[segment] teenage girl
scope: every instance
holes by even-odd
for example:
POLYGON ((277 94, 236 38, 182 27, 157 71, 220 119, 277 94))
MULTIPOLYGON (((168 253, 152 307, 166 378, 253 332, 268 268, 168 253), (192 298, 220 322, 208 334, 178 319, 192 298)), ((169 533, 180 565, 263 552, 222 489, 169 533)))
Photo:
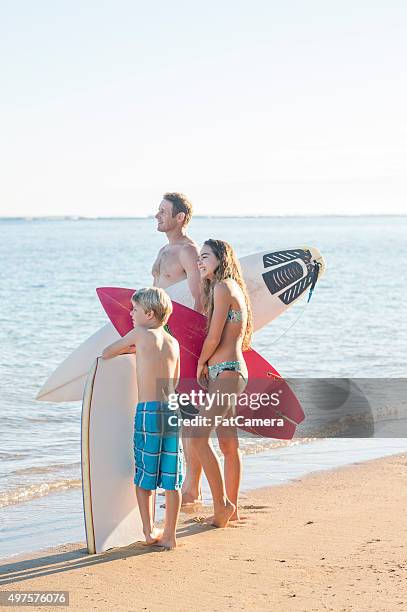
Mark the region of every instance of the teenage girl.
MULTIPOLYGON (((218 397, 222 394, 240 394, 246 387, 248 380, 248 372, 243 356, 243 350, 249 349, 252 335, 252 316, 250 303, 239 263, 231 245, 224 241, 209 239, 203 245, 197 262, 201 277, 204 311, 207 316, 207 334, 197 366, 197 378, 200 385, 206 389, 208 394, 218 397)), ((241 475, 241 463, 237 433, 234 426, 218 426, 217 431, 220 446, 225 458, 225 482, 223 479, 218 458, 210 443, 210 437, 216 425, 216 416, 229 418, 234 412, 234 403, 223 400, 214 402, 210 408, 206 404, 201 410, 202 416, 206 417, 208 424, 202 426, 195 432, 192 441, 193 448, 201 462, 210 486, 214 505, 213 526, 224 527, 231 520, 238 520, 238 497, 241 475)))

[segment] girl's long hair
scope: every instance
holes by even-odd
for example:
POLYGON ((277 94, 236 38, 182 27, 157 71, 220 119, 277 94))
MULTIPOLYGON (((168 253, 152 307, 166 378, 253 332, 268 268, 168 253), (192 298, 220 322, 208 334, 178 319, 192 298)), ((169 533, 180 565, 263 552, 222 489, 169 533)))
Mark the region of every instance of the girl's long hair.
POLYGON ((249 350, 253 331, 253 322, 251 306, 246 286, 241 269, 240 264, 231 245, 224 241, 212 239, 208 239, 203 243, 209 246, 215 255, 219 260, 219 264, 214 273, 215 279, 203 279, 203 303, 204 311, 207 316, 207 329, 209 329, 214 307, 214 287, 216 282, 230 278, 234 279, 241 289, 245 300, 247 311, 247 318, 246 327, 243 335, 242 350, 249 350))

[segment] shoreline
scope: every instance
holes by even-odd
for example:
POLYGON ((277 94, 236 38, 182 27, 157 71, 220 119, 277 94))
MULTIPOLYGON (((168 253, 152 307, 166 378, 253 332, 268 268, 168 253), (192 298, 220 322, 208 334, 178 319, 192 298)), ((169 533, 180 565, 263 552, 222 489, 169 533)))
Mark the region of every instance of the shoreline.
POLYGON ((69 590, 71 609, 95 606, 99 609, 134 609, 137 598, 136 609, 160 610, 180 596, 183 603, 179 609, 196 609, 196 593, 200 588, 203 600, 210 609, 227 610, 239 600, 241 608, 284 610, 374 610, 407 609, 405 528, 400 527, 400 519, 407 502, 405 479, 407 471, 407 452, 311 473, 297 479, 247 492, 242 501, 243 512, 248 516, 245 524, 221 530, 206 527, 190 518, 182 517, 178 528, 179 549, 162 554, 137 544, 96 555, 88 555, 84 542, 71 543, 0 561, 0 590, 69 590), (148 572, 157 588, 153 589, 151 580, 136 582, 138 568, 142 577, 148 572))
MULTIPOLYGON (((285 485, 311 475, 325 472, 367 461, 401 454, 407 451, 407 446, 402 439, 343 439, 322 439, 299 441, 295 444, 285 445, 245 454, 241 492, 244 496, 257 489, 285 485)), ((0 557, 0 563, 14 560, 19 557, 55 549, 73 543, 85 542, 81 487, 60 492, 23 503, 2 508, 2 516, 6 524, 11 525, 11 529, 0 540, 0 548, 4 554, 0 557), (40 545, 47 539, 47 532, 51 539, 49 546, 40 545), (66 525, 65 516, 67 512, 70 516, 70 524, 66 525), (47 522, 42 519, 48 515, 48 528, 47 522), (14 540, 14 550, 10 546, 14 540), (28 513, 31 519, 25 519, 28 513)), ((210 505, 211 495, 205 477, 203 483, 204 506, 203 511, 210 505)), ((157 516, 160 521, 164 512, 160 507, 161 495, 157 504, 157 516)), ((181 520, 185 519, 185 513, 181 513, 181 520)))

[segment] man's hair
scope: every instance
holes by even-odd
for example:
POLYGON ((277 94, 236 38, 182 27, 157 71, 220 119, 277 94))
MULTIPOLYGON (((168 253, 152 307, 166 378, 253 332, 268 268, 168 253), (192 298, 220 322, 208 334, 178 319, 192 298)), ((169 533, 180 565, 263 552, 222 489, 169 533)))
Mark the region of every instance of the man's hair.
POLYGON ((168 294, 162 288, 154 287, 148 287, 146 288, 142 288, 134 292, 131 298, 132 304, 139 304, 145 312, 153 311, 156 319, 163 325, 165 325, 173 309, 171 300, 168 294))
POLYGON ((192 204, 186 195, 178 192, 168 192, 163 195, 164 199, 172 203, 172 216, 175 217, 179 213, 185 213, 185 217, 184 219, 183 226, 186 226, 190 221, 193 213, 193 209, 192 204))

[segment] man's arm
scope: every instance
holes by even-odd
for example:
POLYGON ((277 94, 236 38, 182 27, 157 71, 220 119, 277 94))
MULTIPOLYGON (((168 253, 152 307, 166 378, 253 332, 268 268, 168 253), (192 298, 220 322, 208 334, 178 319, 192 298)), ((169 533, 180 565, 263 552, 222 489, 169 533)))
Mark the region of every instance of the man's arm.
POLYGON ((160 271, 160 266, 159 264, 163 247, 159 250, 156 259, 152 267, 151 274, 152 272, 153 280, 153 286, 157 286, 156 284, 158 277, 159 279, 160 271))
POLYGON ((157 278, 159 277, 160 273, 160 265, 159 265, 161 250, 163 249, 160 249, 157 256, 152 268, 151 269, 151 274, 154 280, 153 281, 153 287, 156 287, 157 278))
POLYGON ((174 390, 175 392, 177 388, 179 383, 180 377, 180 355, 178 354, 177 364, 176 367, 174 375, 174 390))
POLYGON ((135 346, 136 342, 139 337, 139 333, 137 329, 133 329, 126 334, 126 335, 110 345, 103 350, 102 355, 102 359, 109 359, 117 356, 122 354, 135 353, 135 346))
POLYGON ((194 309, 202 313, 201 279, 197 263, 198 255, 199 255, 197 247, 192 245, 188 245, 181 250, 180 257, 180 262, 186 274, 188 285, 194 301, 194 309))

